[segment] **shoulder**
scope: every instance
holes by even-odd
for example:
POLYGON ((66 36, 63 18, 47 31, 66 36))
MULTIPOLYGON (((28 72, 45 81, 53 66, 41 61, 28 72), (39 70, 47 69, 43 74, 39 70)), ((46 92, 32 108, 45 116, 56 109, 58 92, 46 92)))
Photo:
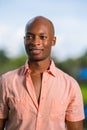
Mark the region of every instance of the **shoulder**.
POLYGON ((59 68, 55 65, 54 61, 52 61, 51 68, 52 73, 55 75, 56 79, 58 79, 58 81, 68 84, 73 84, 73 87, 75 83, 77 87, 78 82, 77 84, 76 78, 75 80, 71 75, 70 75, 67 73, 66 73, 59 68))
POLYGON ((75 79, 71 76, 68 74, 57 68, 56 69, 57 75, 57 79, 60 79, 57 81, 59 81, 61 85, 62 91, 64 90, 65 93, 64 94, 68 95, 70 103, 71 101, 80 102, 78 101, 82 102, 82 94, 80 86, 76 79, 75 79))
POLYGON ((66 73, 60 69, 56 67, 56 75, 58 79, 60 79, 61 82, 66 83, 64 84, 72 89, 79 89, 80 87, 76 79, 70 75, 66 73))
POLYGON ((12 80, 17 76, 21 75, 23 71, 24 66, 22 66, 14 70, 9 71, 5 73, 0 76, 0 83, 7 82, 8 80, 8 82, 12 80))

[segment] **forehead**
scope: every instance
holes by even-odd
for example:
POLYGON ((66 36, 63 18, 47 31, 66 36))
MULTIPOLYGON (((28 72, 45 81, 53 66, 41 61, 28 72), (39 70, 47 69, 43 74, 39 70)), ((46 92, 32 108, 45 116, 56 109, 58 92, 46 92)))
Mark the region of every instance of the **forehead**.
POLYGON ((30 20, 27 24, 25 30, 26 34, 28 32, 36 32, 40 31, 42 33, 49 33, 51 30, 51 25, 49 21, 45 19, 37 19, 33 20, 30 20))

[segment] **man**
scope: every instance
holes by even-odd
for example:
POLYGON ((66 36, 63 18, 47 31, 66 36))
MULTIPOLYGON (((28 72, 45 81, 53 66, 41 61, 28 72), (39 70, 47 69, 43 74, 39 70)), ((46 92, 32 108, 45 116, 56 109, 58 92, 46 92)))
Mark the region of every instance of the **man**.
POLYGON ((57 68, 51 58, 51 50, 52 46, 54 46, 56 42, 56 38, 54 35, 54 27, 51 21, 48 19, 42 16, 37 16, 29 21, 26 26, 25 30, 25 34, 24 41, 26 51, 28 56, 28 60, 25 65, 15 70, 14 70, 2 75, 0 79, 0 130, 3 130, 5 126, 7 130, 83 130, 83 122, 82 120, 84 119, 83 104, 81 92, 79 87, 76 81, 71 77, 57 68))

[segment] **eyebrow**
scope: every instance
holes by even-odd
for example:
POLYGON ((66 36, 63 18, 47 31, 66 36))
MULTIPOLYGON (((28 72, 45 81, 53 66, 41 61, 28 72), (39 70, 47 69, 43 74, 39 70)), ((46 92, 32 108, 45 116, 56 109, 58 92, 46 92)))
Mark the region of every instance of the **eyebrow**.
MULTIPOLYGON (((31 35, 36 35, 34 33, 28 32, 25 34, 28 35, 28 34, 31 35)), ((41 33, 38 35, 48 35, 45 33, 41 33)))

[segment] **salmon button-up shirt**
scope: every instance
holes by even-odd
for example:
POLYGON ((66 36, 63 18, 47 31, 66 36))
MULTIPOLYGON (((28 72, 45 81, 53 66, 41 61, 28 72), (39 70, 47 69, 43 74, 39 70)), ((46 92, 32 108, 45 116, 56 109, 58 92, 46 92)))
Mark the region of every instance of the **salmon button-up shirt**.
POLYGON ((77 121, 82 120, 84 119, 83 104, 81 92, 79 86, 75 80, 71 77, 56 67, 53 61, 52 60, 50 67, 50 69, 45 71, 43 74, 42 84, 40 100, 39 105, 38 105, 37 101, 33 84, 30 75, 30 70, 28 65, 23 66, 15 70, 8 72, 7 73, 2 75, 0 79, 0 119, 7 119, 6 126, 6 130, 64 130, 68 129, 66 127, 65 120, 72 121, 77 121))

